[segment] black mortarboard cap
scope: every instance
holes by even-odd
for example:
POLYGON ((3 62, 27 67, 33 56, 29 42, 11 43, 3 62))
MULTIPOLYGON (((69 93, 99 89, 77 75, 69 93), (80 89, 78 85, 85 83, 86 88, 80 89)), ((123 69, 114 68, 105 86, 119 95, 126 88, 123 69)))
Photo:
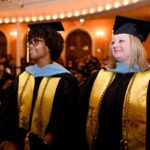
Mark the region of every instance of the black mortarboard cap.
POLYGON ((52 30, 59 31, 64 31, 64 28, 61 22, 59 21, 55 22, 43 22, 45 23, 41 22, 43 23, 39 22, 41 23, 28 24, 28 26, 31 30, 32 29, 35 27, 39 27, 44 29, 45 28, 51 28, 52 30))
POLYGON ((150 32, 150 21, 146 20, 137 19, 133 18, 130 18, 122 16, 116 16, 115 23, 113 28, 114 32, 114 34, 118 34, 125 33, 130 34, 140 39, 141 42, 144 42, 148 36, 150 32))

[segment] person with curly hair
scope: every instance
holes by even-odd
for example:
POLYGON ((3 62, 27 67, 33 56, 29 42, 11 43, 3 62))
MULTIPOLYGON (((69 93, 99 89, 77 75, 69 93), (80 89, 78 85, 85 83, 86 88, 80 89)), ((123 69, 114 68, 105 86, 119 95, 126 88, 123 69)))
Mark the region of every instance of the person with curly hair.
POLYGON ((76 150, 80 149, 79 145, 80 141, 80 130, 81 132, 80 124, 79 107, 78 90, 78 85, 77 81, 69 71, 61 65, 56 62, 59 58, 64 46, 64 40, 62 35, 57 31, 64 30, 61 22, 48 22, 50 23, 30 24, 29 27, 30 29, 27 35, 27 42, 29 53, 29 58, 35 60, 35 64, 27 67, 25 69, 17 78, 14 85, 14 89, 10 91, 10 96, 13 101, 17 99, 16 106, 16 110, 15 114, 19 114, 15 117, 18 118, 16 124, 18 125, 18 129, 16 129, 14 134, 13 141, 25 149, 38 150, 36 149, 45 150, 56 150, 60 149, 71 150, 76 150))

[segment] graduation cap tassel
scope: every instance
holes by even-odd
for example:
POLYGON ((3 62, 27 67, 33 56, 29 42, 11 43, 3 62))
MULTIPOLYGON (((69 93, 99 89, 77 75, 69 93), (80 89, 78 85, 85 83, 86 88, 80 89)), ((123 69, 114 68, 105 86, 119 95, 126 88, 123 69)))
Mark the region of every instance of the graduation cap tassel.
POLYGON ((26 57, 26 62, 29 63, 29 48, 27 46, 26 57))

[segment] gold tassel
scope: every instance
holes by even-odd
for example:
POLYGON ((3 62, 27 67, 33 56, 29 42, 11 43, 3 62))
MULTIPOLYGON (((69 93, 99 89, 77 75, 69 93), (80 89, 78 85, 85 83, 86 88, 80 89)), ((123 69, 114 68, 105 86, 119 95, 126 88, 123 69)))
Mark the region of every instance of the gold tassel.
POLYGON ((29 49, 27 45, 26 56, 26 61, 28 64, 30 60, 29 57, 29 49))
POLYGON ((24 142, 25 146, 24 145, 24 150, 30 150, 30 148, 29 137, 28 137, 31 132, 32 131, 28 132, 25 138, 24 142))

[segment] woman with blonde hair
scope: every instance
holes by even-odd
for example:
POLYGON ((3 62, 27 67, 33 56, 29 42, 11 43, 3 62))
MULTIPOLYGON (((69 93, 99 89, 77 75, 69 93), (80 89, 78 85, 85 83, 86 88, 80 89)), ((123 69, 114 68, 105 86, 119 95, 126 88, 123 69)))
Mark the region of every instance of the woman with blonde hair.
POLYGON ((150 150, 150 127, 149 129, 150 122, 150 70, 146 52, 142 44, 147 38, 149 34, 150 30, 150 21, 141 20, 132 18, 128 18, 123 16, 117 16, 115 21, 114 30, 114 34, 110 43, 110 62, 107 66, 92 74, 81 91, 82 117, 83 123, 85 130, 87 149, 92 150, 136 150, 150 150))
MULTIPOLYGON (((129 35, 130 41, 131 41, 130 48, 131 46, 130 59, 130 65, 129 63, 130 68, 128 69, 133 68, 134 68, 134 65, 139 64, 140 69, 143 70, 148 67, 149 69, 149 64, 147 54, 145 49, 143 45, 140 40, 136 37, 132 35, 129 35)), ((116 60, 113 55, 111 49, 111 43, 110 46, 110 52, 109 63, 107 67, 111 68, 115 68, 116 66, 116 60)))

